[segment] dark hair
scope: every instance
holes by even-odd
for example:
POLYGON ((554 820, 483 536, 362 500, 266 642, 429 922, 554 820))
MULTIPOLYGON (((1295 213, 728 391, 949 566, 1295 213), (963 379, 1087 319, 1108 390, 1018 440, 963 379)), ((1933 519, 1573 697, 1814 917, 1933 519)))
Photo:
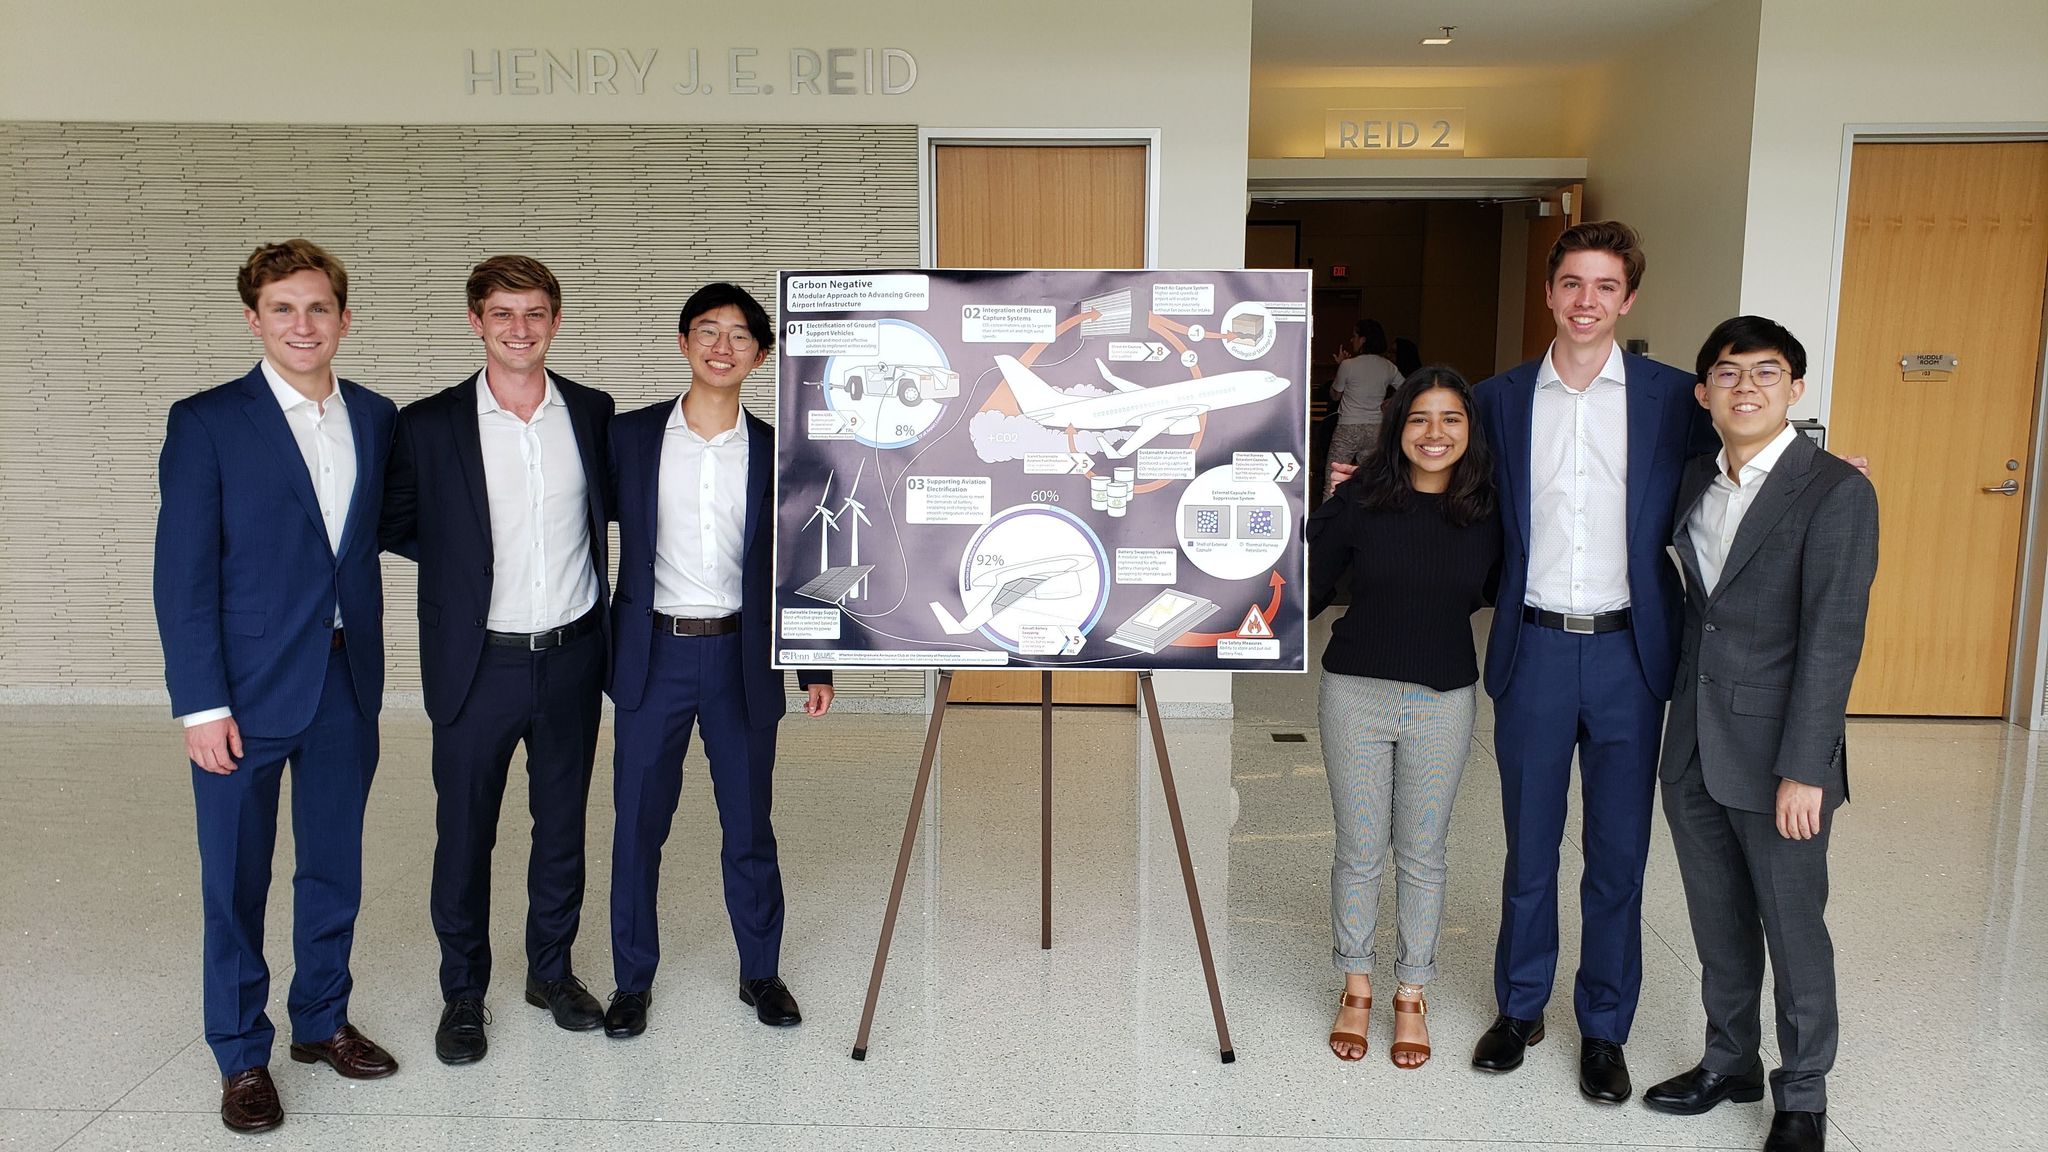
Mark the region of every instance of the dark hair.
POLYGON ((1637 232, 1625 223, 1610 220, 1581 223, 1566 229, 1552 246, 1548 257, 1546 283, 1554 282, 1560 265, 1568 254, 1575 251, 1595 251, 1611 253, 1622 261, 1625 271, 1627 292, 1632 295, 1638 290, 1646 267, 1646 261, 1637 232))
POLYGON ((773 349, 775 341, 775 327, 762 306, 747 290, 728 282, 714 282, 699 288, 687 301, 679 314, 678 333, 687 333, 693 321, 708 313, 727 305, 739 308, 748 329, 763 354, 773 349))
POLYGON ((1414 341, 1404 336, 1393 341, 1393 362, 1404 378, 1421 369, 1422 363, 1418 348, 1414 341))
POLYGON ((1775 351, 1785 359, 1793 379, 1804 379, 1807 367, 1807 356, 1804 347, 1789 330, 1775 321, 1759 316, 1745 315, 1732 318, 1720 323, 1707 338, 1696 358, 1696 378, 1703 383, 1709 371, 1724 353, 1741 354, 1762 351, 1775 351))
POLYGON ((1431 365, 1408 375, 1393 394, 1376 445, 1360 466, 1355 479, 1362 485, 1361 500, 1368 509, 1396 509, 1404 507, 1411 489, 1410 466, 1401 444, 1403 427, 1416 400, 1426 392, 1440 388, 1456 394, 1466 413, 1467 445, 1464 454, 1453 467, 1446 495, 1445 512, 1453 524, 1467 526, 1492 514, 1496 501, 1491 453, 1478 420, 1470 386, 1456 370, 1444 365, 1431 365))
POLYGON ((257 309, 261 288, 305 270, 319 271, 328 278, 339 308, 347 309, 348 279, 343 263, 314 242, 296 238, 282 242, 262 245, 256 248, 238 271, 237 281, 238 292, 247 309, 257 309))
POLYGON ((552 312, 559 313, 561 309, 561 291, 559 283, 550 270, 539 260, 521 255, 499 255, 487 259, 476 265, 468 277, 466 288, 469 312, 480 315, 484 300, 494 292, 502 291, 510 293, 540 291, 546 294, 552 312))
POLYGON ((1362 343, 1361 353, 1372 355, 1385 355, 1388 350, 1388 340, 1383 327, 1376 319, 1367 318, 1359 320, 1355 326, 1355 335, 1362 343))

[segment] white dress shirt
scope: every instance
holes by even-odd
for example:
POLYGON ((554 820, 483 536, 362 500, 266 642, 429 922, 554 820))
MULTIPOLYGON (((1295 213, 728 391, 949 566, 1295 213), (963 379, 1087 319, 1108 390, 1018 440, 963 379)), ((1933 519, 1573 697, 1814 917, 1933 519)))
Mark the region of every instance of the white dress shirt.
POLYGON ((1582 392, 1564 384, 1547 350, 1538 370, 1531 420, 1531 537, 1526 603, 1551 612, 1589 615, 1629 607, 1626 512, 1627 500, 1627 396, 1624 363, 1620 347, 1615 345, 1596 379, 1582 392))
POLYGON ((1798 431, 1789 424, 1739 470, 1739 483, 1728 478, 1726 447, 1717 456, 1715 477, 1691 510, 1687 524, 1704 588, 1710 595, 1716 590, 1732 543, 1760 488, 1798 431))
POLYGON ((597 602, 597 579, 590 556, 588 482, 566 405, 549 377, 543 401, 527 421, 500 406, 488 384, 487 371, 479 373, 477 410, 493 546, 493 581, 486 628, 498 632, 534 633, 569 624, 590 611, 597 602))
POLYGON ((741 562, 746 510, 745 492, 750 450, 742 412, 732 427, 706 440, 689 427, 679 399, 666 427, 660 457, 657 504, 655 610, 667 615, 694 618, 715 618, 738 613, 741 603, 741 562))
MULTIPOLYGON (((265 358, 260 365, 261 371, 284 415, 305 464, 332 551, 337 553, 349 512, 358 471, 350 420, 337 382, 330 379, 330 393, 324 402, 309 400, 283 379, 265 358)), ((231 716, 231 708, 222 707, 185 715, 179 719, 187 728, 231 716)), ((337 599, 332 616, 334 628, 342 628, 341 608, 337 599)))

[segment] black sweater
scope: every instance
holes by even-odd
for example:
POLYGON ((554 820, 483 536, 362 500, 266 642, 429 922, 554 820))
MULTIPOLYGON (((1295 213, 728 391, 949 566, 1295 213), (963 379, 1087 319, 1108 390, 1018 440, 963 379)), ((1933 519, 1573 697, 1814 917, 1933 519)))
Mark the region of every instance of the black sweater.
POLYGON ((1327 672, 1420 684, 1440 692, 1472 685, 1479 676, 1469 616, 1489 602, 1497 585, 1502 531, 1497 513, 1460 528, 1445 516, 1443 495, 1408 492, 1399 509, 1368 509, 1362 504, 1362 483, 1350 480, 1320 506, 1308 522, 1310 613, 1315 616, 1328 606, 1348 568, 1352 604, 1335 626, 1321 663, 1327 672))

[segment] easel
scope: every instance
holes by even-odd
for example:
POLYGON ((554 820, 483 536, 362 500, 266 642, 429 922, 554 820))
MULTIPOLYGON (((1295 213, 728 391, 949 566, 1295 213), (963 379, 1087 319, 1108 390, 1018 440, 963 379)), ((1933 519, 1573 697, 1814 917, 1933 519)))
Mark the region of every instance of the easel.
MULTIPOLYGON (((866 1059, 870 1034, 911 857, 936 754, 953 672, 938 672, 935 701, 907 817, 852 1059, 866 1059)), ((1167 750, 1151 672, 1140 671, 1138 677, 1155 751, 1218 1039, 1221 1063, 1233 1063, 1236 1057, 1229 1037, 1216 971, 1167 750)), ((1052 723, 1052 672, 1046 671, 1041 680, 1041 949, 1051 949, 1052 723)))

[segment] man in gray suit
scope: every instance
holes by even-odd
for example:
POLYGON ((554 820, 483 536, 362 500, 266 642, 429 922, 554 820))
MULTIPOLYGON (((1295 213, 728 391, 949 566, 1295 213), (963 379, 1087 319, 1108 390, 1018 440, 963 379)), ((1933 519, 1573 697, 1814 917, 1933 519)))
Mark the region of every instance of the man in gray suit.
POLYGON ((1788 409, 1802 394, 1806 352, 1788 330, 1766 318, 1743 316, 1720 324, 1698 354, 1696 393, 1724 443, 1720 455, 1693 460, 1681 484, 1674 542, 1685 572, 1686 594, 1679 669, 1661 757, 1662 794, 1686 891, 1708 1022, 1705 1052, 1697 1067, 1654 1087, 1644 1097, 1649 1107, 1678 1114, 1703 1113, 1724 1100, 1762 1099, 1760 1002, 1766 946, 1774 974, 1781 1067, 1770 1076, 1776 1110, 1765 1152, 1805 1152, 1824 1148, 1827 1073, 1835 1056, 1838 1034, 1833 949, 1823 917, 1828 889, 1826 852, 1833 811, 1846 800, 1845 710, 1862 648, 1869 589, 1877 568, 1878 511, 1873 486, 1855 467, 1822 451, 1788 424, 1788 409))

